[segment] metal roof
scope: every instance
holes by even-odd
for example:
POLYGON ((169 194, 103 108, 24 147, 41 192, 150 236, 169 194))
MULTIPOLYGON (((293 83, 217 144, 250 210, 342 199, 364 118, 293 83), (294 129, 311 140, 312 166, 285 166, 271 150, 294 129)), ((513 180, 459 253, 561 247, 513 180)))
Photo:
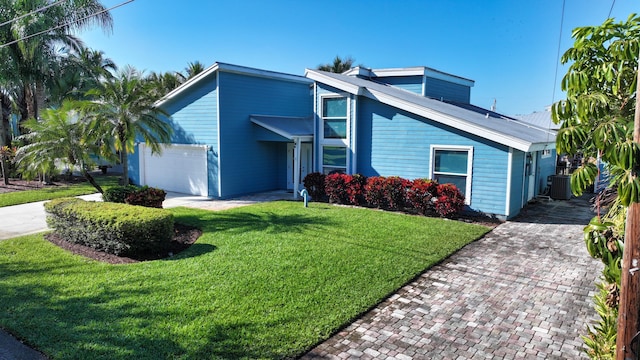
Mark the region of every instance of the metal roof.
POLYGON ((274 116, 256 115, 251 115, 250 120, 254 123, 290 140, 296 138, 300 138, 304 141, 312 141, 314 133, 313 119, 311 118, 274 116))
POLYGON ((522 121, 539 127, 553 129, 551 130, 556 130, 560 129, 560 124, 555 124, 552 120, 551 111, 546 110, 544 111, 537 111, 530 114, 517 115, 512 116, 522 121))
POLYGON ((474 135, 523 151, 536 151, 555 146, 555 132, 523 122, 519 120, 469 104, 446 102, 422 96, 393 86, 346 75, 307 69, 305 74, 308 78, 352 94, 364 96, 419 116, 424 117, 474 135))

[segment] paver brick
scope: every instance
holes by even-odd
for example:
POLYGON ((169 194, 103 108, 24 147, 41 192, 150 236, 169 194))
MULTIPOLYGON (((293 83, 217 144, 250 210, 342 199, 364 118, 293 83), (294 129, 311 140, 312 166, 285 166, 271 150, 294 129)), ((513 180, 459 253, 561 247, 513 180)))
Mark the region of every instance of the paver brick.
POLYGON ((482 239, 470 244, 440 264, 427 271, 413 282, 406 285, 353 324, 304 355, 301 359, 312 359, 319 354, 329 354, 322 359, 355 359, 358 351, 362 358, 391 359, 476 359, 507 358, 586 359, 581 338, 587 323, 595 317, 591 298, 596 293, 594 285, 602 266, 600 262, 589 257, 582 241, 582 229, 593 215, 585 198, 575 198, 569 201, 557 201, 526 207, 524 216, 500 225, 482 239))

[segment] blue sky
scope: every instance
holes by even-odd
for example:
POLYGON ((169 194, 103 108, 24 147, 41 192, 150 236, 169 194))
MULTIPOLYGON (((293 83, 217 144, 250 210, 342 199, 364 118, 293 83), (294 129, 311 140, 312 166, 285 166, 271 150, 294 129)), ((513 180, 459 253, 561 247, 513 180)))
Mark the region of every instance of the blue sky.
MULTIPOLYGON (((88 47, 103 51, 120 66, 128 64, 145 71, 174 71, 184 69, 188 63, 198 60, 208 66, 217 61, 301 75, 305 68, 315 68, 320 64, 330 62, 336 55, 354 57, 357 63, 373 68, 415 66, 426 66, 475 80, 471 93, 471 102, 488 109, 496 99, 498 111, 505 114, 525 114, 540 110, 563 97, 558 85, 567 67, 558 68, 558 77, 554 80, 559 39, 562 53, 572 45, 571 30, 577 27, 602 24, 614 3, 612 17, 624 21, 632 12, 640 12, 639 0, 566 0, 564 22, 560 38, 562 0, 399 0, 395 1, 369 0, 278 1, 254 0, 194 0, 178 1, 156 0, 136 0, 112 11, 114 22, 113 32, 107 36, 100 30, 89 30, 78 34, 88 47)), ((103 0, 107 8, 119 4, 124 0, 103 0)))

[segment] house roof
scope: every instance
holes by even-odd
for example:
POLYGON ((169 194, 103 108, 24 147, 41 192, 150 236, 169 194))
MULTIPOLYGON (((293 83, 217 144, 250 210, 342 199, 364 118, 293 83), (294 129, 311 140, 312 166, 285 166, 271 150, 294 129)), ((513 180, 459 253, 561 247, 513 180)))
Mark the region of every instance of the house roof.
POLYGON ((544 111, 537 111, 530 114, 518 115, 514 115, 513 117, 518 119, 522 121, 536 126, 544 128, 549 128, 553 130, 557 130, 560 129, 560 124, 555 124, 552 120, 551 115, 551 111, 546 110, 544 111))
POLYGON ((307 69, 305 74, 308 78, 352 94, 367 97, 388 105, 460 130, 523 151, 535 151, 555 146, 555 132, 523 122, 519 120, 468 104, 446 102, 418 95, 411 92, 388 85, 351 76, 315 70, 307 69))
POLYGON ((356 67, 346 71, 342 74, 352 76, 377 77, 415 76, 424 76, 447 81, 470 87, 473 87, 475 82, 473 80, 462 77, 444 72, 431 68, 423 66, 418 66, 414 67, 392 68, 371 69, 360 67, 356 67))
POLYGON ((250 120, 254 123, 290 140, 296 138, 300 138, 304 141, 312 141, 314 133, 313 118, 273 116, 257 115, 250 115, 250 120))
POLYGON ((218 62, 216 62, 202 72, 187 81, 177 88, 168 93, 155 103, 156 108, 160 106, 202 81, 210 75, 220 71, 241 74, 258 77, 282 80, 286 81, 311 84, 312 82, 307 78, 302 76, 283 73, 236 65, 218 62))

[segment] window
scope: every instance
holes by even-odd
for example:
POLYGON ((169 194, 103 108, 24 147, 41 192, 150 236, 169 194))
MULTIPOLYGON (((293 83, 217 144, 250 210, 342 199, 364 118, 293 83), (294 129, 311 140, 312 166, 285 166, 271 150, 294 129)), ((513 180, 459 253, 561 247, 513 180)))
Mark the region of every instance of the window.
POLYGON ((322 156, 323 172, 324 174, 328 174, 331 172, 339 172, 343 173, 346 172, 347 162, 347 156, 346 147, 334 146, 323 146, 322 156))
POLYGON ((465 197, 467 205, 470 203, 471 181, 471 174, 473 155, 473 149, 470 147, 461 147, 433 146, 431 150, 432 174, 432 178, 440 183, 451 183, 457 187, 465 197))
POLYGON ((325 139, 347 139, 347 99, 344 97, 325 97, 322 101, 323 134, 325 139))

